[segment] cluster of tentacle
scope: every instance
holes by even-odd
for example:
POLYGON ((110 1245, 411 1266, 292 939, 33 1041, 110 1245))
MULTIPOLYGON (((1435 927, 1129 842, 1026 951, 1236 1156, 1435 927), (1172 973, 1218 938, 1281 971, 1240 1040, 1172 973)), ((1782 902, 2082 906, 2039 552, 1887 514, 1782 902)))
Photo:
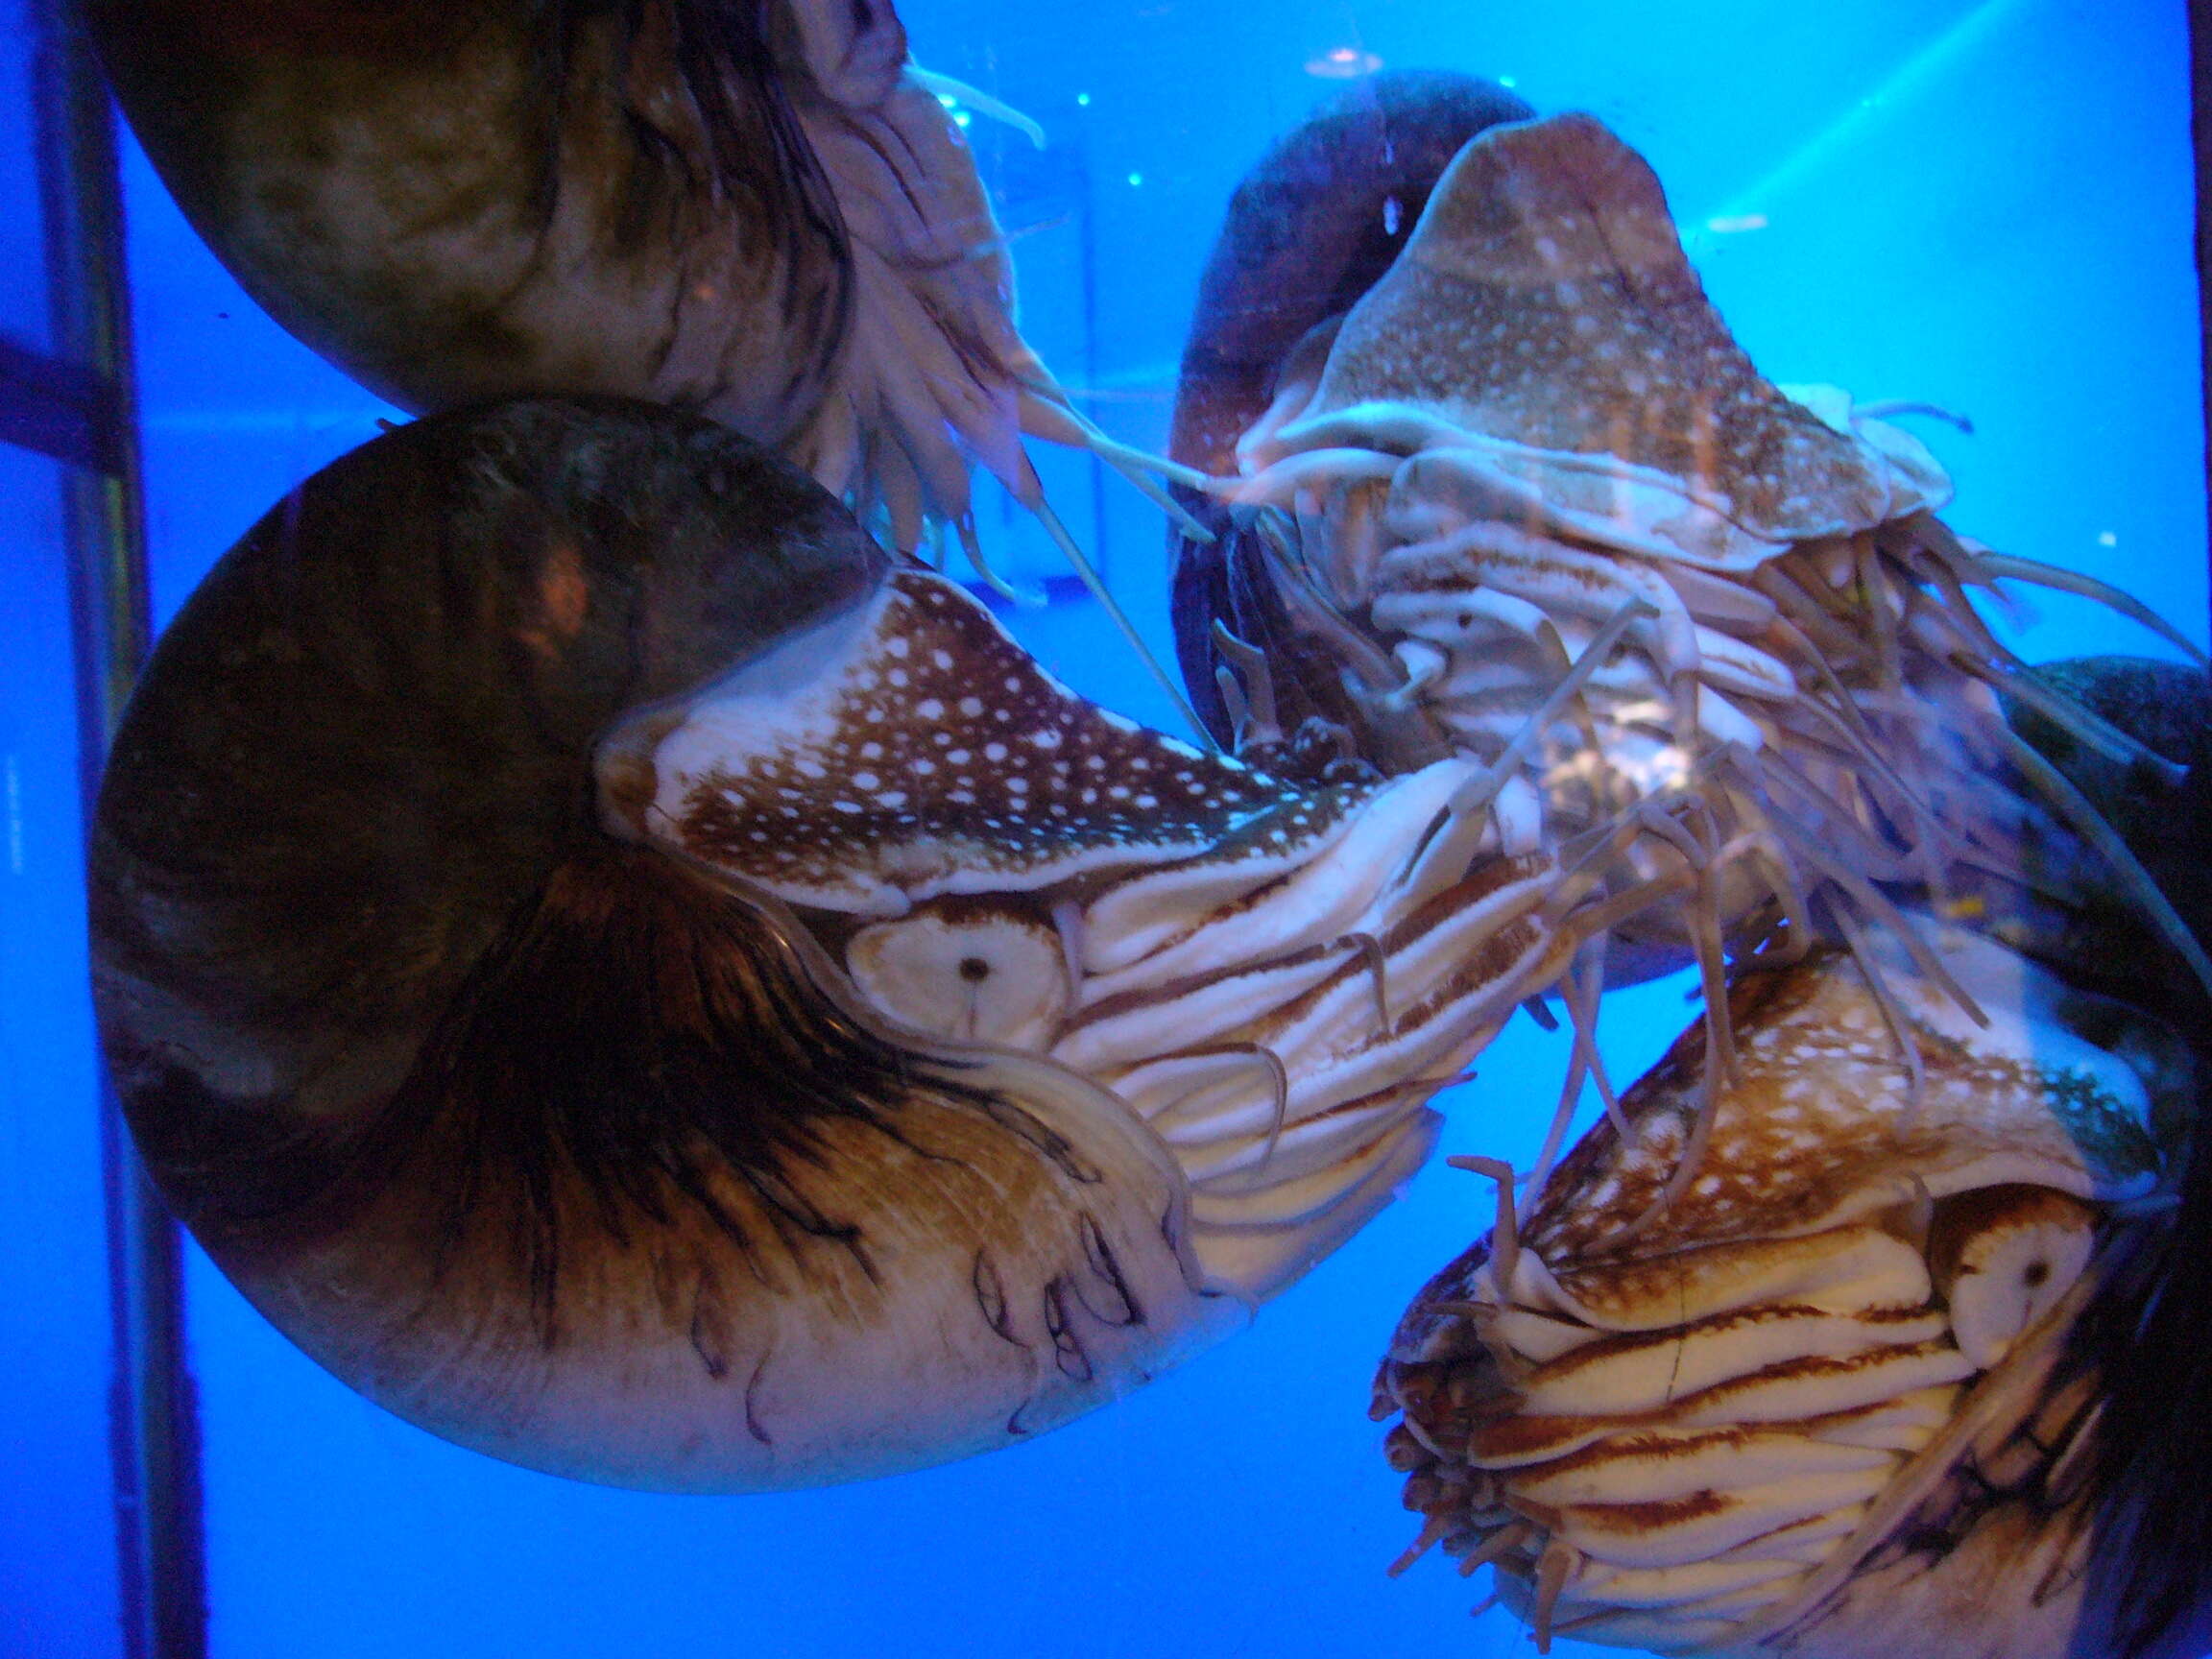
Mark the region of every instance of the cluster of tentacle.
POLYGON ((1571 954, 1575 918, 1557 914, 1552 868, 1497 805, 1484 767, 1457 757, 1393 780, 1291 782, 1118 720, 1046 676, 972 598, 938 577, 905 571, 854 614, 791 640, 704 692, 681 714, 658 709, 611 737, 599 761, 611 819, 793 905, 882 1016, 934 1037, 1044 1053, 1107 1088, 1163 1138, 1193 1184, 1200 1262, 1249 1295, 1277 1289, 1371 1213, 1427 1154, 1434 1129, 1426 1102, 1571 954))
POLYGON ((1223 554, 1239 603, 1211 625, 1220 697, 1239 742, 1265 750, 1284 741, 1284 679, 1305 675, 1296 705, 1337 709, 1354 751, 1389 769, 1467 754, 1526 791, 1539 840, 1559 858, 1564 890, 1598 899, 1603 921, 1568 978, 1569 1007, 1584 1016, 1599 986, 1695 960, 1704 983, 1717 1077, 1733 1051, 1722 987, 1737 967, 1791 961, 1815 942, 1920 936, 1908 909, 2017 916, 2032 848, 2090 846, 2156 930, 2204 967, 2171 909, 2095 814, 2007 725, 2003 698, 2033 704, 2089 746, 2125 761, 2174 770, 2092 714, 2042 689, 1984 622, 1974 600, 2012 578, 2088 589, 2152 622, 2122 596, 1962 541, 1936 517, 1949 481, 1915 439, 1830 388, 1779 389, 1761 377, 1701 292, 1648 167, 1589 117, 1567 117, 1485 132, 1454 159, 1397 261, 1350 313, 1285 365, 1274 402, 1238 442, 1243 476, 1220 487, 1242 518, 1223 554))

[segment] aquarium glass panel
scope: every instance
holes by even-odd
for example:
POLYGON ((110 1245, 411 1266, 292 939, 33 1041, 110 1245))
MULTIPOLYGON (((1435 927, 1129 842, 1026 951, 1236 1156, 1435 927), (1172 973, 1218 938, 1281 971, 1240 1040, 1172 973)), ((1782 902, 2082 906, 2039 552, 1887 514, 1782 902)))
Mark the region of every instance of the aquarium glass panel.
POLYGON ((6 1136, 4 1223, 0 1223, 0 1330, 12 1356, 0 1412, 7 1476, 0 1482, 0 1639, 18 1653, 120 1654, 106 1383, 109 1339, 93 1037, 85 974, 79 737, 71 661, 70 585, 61 539, 61 468, 20 449, 0 447, 0 498, 9 508, 0 548, 10 595, 0 675, 0 1133, 6 1136))
MULTIPOLYGON (((327 23, 343 7, 256 5, 165 48, 113 25, 128 108, 124 163, 154 612, 178 628, 132 822, 150 843, 220 819, 208 779, 251 779, 221 855, 180 853, 141 962, 174 949, 177 979, 120 1015, 149 1067, 235 1102, 312 1074, 311 1111, 192 1118, 175 1180, 241 1183, 187 1250, 215 1659, 1522 1652, 1575 1655, 1720 1642, 1795 1606, 1965 1390, 2094 1304, 2123 1325, 2131 1280, 2094 1240, 2158 1227, 2193 1103, 2184 825, 2208 625, 2189 29, 2180 4, 906 0, 902 127, 825 113, 900 61, 877 9, 806 6, 810 75, 786 123, 642 90, 682 32, 608 45, 598 6, 566 40, 499 57, 505 24, 327 23), (731 462, 601 472, 560 532, 450 503, 540 462, 498 433, 430 486, 387 458, 426 404, 466 410, 495 392, 605 393, 636 329, 656 396, 711 406, 846 487, 913 594, 934 565, 1032 655, 655 584, 731 462), (949 1223, 852 1225, 810 1187, 855 1134, 920 1191, 959 1160, 886 1106, 926 1085, 1076 1198, 1063 1269, 1022 1302, 1000 1262, 1059 1247, 1006 1176, 949 1223), (1685 1416, 1676 1394, 1895 1362, 1905 1398, 1817 1391, 1676 1491, 1616 1437, 1684 1445, 1742 1416, 1685 1416), (658 900, 574 894, 643 869, 765 929, 729 993, 753 1025, 667 1035, 728 988, 667 972, 658 900), (821 1330, 955 1258, 950 1300, 916 1299, 897 1351, 838 1347, 807 1321, 821 1310, 723 1318, 832 1256, 841 1287, 821 1330), (204 990, 268 942, 190 910, 206 891, 302 945, 297 974, 230 1000, 204 990), (637 252, 688 215, 758 210, 771 243, 703 237, 680 278, 637 252), (380 145, 442 150, 455 199, 494 212, 451 237, 380 145), (542 892, 470 908, 561 835, 598 837, 542 892), (686 629, 769 629, 800 642, 746 662, 686 659, 686 629), (811 427, 749 372, 708 391, 757 345, 797 387, 831 377, 811 427), (1477 96, 1506 120, 1441 182, 1453 100, 1477 96), (1112 1089, 1147 1103, 1075 1148, 1053 1115, 1112 1089), (1607 1095, 1662 1127, 1647 1170, 1607 1140, 1607 1095), (1622 1261, 1736 1286, 1665 1310, 1622 1261), (630 145, 636 169, 548 184, 547 158, 630 145), (442 86, 406 119, 353 119, 364 86, 442 86), (846 1411, 876 1425, 843 1455, 804 1448, 800 1424, 846 1411), (518 1261, 475 1346, 440 1320, 518 1261), (2018 662, 2147 659, 2134 691, 2018 662), (946 252, 927 171, 974 162, 946 252), (389 1012, 481 951, 423 1031, 389 1012), (703 346, 734 288, 777 321, 703 346), (610 1311, 562 1274, 585 1260, 637 1299, 610 1311), (931 1414, 1032 1366, 1007 1410, 931 1414), (1132 963, 1185 950, 1164 1014, 1132 963), (844 318, 854 357, 805 360, 808 330, 844 318), (1732 974, 1737 1029, 1683 1033, 1732 974), (393 1221, 380 1182, 420 1182, 438 1207, 393 1221), (769 1362, 818 1338, 834 1358, 798 1383, 769 1362), (1697 1111, 1765 1077, 1773 1115, 1697 1111), (313 96, 287 68, 348 36, 313 96), (1516 1463, 1483 1434, 1574 1437, 1516 1463), (760 275, 757 247, 847 248, 760 275)), ((0 666, 1 1351, 34 1356, 1 1404, 8 1652, 119 1651, 108 1612, 106 1351, 68 608, 45 462, 0 450, 11 581, 0 666)), ((26 98, 0 95, 0 331, 42 338, 26 98)), ((881 576, 813 529, 826 591, 881 576)), ((2101 1372, 2036 1417, 2055 1436, 2089 1422, 2101 1372)), ((2088 1465, 1993 1440, 1981 1472, 2088 1465)), ((0 81, 23 77, 19 9, 0 0, 0 81)))

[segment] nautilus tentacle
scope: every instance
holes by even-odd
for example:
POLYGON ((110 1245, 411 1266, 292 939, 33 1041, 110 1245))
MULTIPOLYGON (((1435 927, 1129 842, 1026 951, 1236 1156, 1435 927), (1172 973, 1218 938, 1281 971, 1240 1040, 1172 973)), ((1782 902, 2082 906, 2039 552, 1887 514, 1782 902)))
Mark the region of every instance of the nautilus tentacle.
POLYGON ((126 111, 188 216, 244 285, 284 325, 383 396, 420 412, 524 394, 620 394, 699 410, 782 449, 911 550, 928 519, 967 521, 970 460, 981 461, 1022 501, 1043 507, 1021 432, 1094 445, 1117 467, 1131 461, 1078 416, 1013 325, 1011 265, 960 129, 907 61, 906 34, 889 0, 651 0, 354 5, 339 0, 103 0, 87 10, 126 111))
POLYGON ((2160 1515, 2152 1443, 2203 1471, 2200 1250, 2212 1226, 2212 1166, 2196 1146, 2206 983, 2200 839, 2188 826, 2205 788, 2200 680, 2177 747, 2109 672, 2032 674, 1995 640, 1969 596, 2017 579, 2118 595, 1960 540, 1936 517, 1949 482, 1919 444, 1829 388, 1780 389, 1762 379, 1703 297, 1648 168, 1587 116, 1488 130, 1445 169, 1398 259, 1331 334, 1285 354, 1219 493, 1235 526, 1176 615, 1186 664, 1219 685, 1226 725, 1259 752, 1310 750, 1280 715, 1323 711, 1339 729, 1333 750, 1416 776, 1456 752, 1531 792, 1533 834, 1559 858, 1563 892, 1593 891, 1603 932, 1568 978, 1580 1055, 1558 1125, 1578 1088, 1598 985, 1696 960, 1707 1018, 1548 1179, 1499 1196, 1499 1231, 1423 1292, 1383 1367, 1379 1406, 1406 1413, 1390 1443, 1428 1546, 1499 1567, 1502 1593, 1538 1630, 1661 1650, 1860 1656, 1879 1651, 2182 1653, 2206 1616, 2202 1503, 2160 1515))
POLYGON ((1887 976, 1923 1060, 1917 1080, 1901 1062, 1861 964, 1831 954, 1748 980, 1734 994, 1739 1072, 1708 1109, 1702 1038, 1694 1032, 1623 1101, 1632 1140, 1601 1123, 1563 1165, 1516 1229, 1506 1206, 1498 1234, 1432 1280, 1407 1315, 1378 1380, 1378 1414, 1406 1413, 1389 1443, 1427 1542, 1498 1571, 1501 1593, 1539 1632, 1664 1652, 1811 1654, 1822 1659, 1934 1649, 2023 1659, 2092 1651, 2119 1622, 2084 1600, 2104 1513, 2100 1423, 2132 1334, 2110 1306, 2140 1310, 2173 1234, 2178 1119, 2202 1087, 2189 1045, 2158 1022, 2065 985, 1997 944, 1947 931, 1939 949, 1946 974, 1993 1016, 1983 1025, 1893 953, 1887 976), (1654 1220, 1634 1229, 1702 1121, 1708 1137, 1699 1174, 1654 1220))
POLYGON ((1574 944, 1573 925, 1535 925, 1551 866, 1509 846, 1468 760, 1400 779, 1293 786, 1123 722, 1050 682, 957 587, 886 562, 829 495, 721 426, 650 405, 570 400, 501 405, 401 427, 313 478, 220 564, 165 637, 121 732, 101 801, 91 884, 101 1021, 127 1110, 156 1180, 218 1262, 275 1322, 346 1381, 435 1432, 537 1468, 644 1487, 731 1491, 877 1475, 1009 1443, 1111 1399, 1231 1328, 1382 1205, 1433 1138, 1426 1101, 1574 944))

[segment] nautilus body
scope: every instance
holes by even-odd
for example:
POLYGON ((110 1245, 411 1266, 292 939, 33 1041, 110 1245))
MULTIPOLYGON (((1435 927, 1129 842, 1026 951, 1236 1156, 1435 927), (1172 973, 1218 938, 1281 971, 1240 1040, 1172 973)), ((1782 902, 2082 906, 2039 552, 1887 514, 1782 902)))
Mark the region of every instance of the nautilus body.
POLYGON ((1365 768, 1286 781, 1131 725, 1058 686, 957 586, 888 561, 827 493, 722 426, 640 403, 565 400, 503 404, 399 428, 312 478, 221 562, 165 636, 121 732, 100 803, 92 887, 101 1024, 135 1133, 163 1190, 219 1263, 276 1323, 344 1380, 442 1435, 534 1466, 610 1482, 703 1491, 805 1484, 889 1472, 1006 1444, 1113 1398, 1236 1325, 1382 1206, 1433 1142, 1428 1100, 1577 945, 1576 920, 1495 780, 1460 757, 1390 780, 1365 768))
POLYGON ((1387 782, 1286 783, 1107 715, 1056 685, 968 595, 934 574, 896 572, 863 607, 781 643, 681 707, 652 709, 604 740, 599 767, 610 823, 792 905, 878 1011, 930 1036, 1042 1054, 1107 1088, 1159 1134, 1192 1182, 1191 1243, 1201 1269, 1248 1297, 1273 1293, 1362 1221, 1417 1165, 1432 1139, 1424 1101, 1564 958, 1573 930, 1546 909, 1554 875, 1548 859, 1503 855, 1512 821, 1483 802, 1485 773, 1457 759, 1387 782))
POLYGON ((521 394, 617 394, 700 410, 779 448, 912 548, 928 518, 965 527, 973 459, 1034 507, 1043 499, 1020 441, 1024 430, 1121 455, 1074 412, 1013 325, 1011 268, 963 134, 908 57, 905 32, 888 0, 653 0, 642 4, 320 0, 102 0, 86 9, 126 111, 185 213, 248 290, 285 326, 381 395, 420 412, 521 394))
MULTIPOLYGON (((1525 774, 1543 794, 1544 842, 1622 902, 1607 975, 1615 982, 1695 954, 1715 1008, 1724 964, 1773 943, 1894 926, 1889 891, 1964 885, 2018 868, 2026 842, 2089 834, 2073 797, 2009 732, 1996 690, 2038 703, 2114 754, 2155 763, 2134 743, 2037 687, 1979 618, 1967 594, 2008 577, 2084 585, 1963 541, 1936 517, 1950 484, 1919 442, 1829 388, 1778 389, 1759 375, 1704 296, 1648 166, 1589 116, 1491 127, 1452 159, 1399 256, 1318 350, 1281 363, 1273 403, 1238 439, 1239 475, 1218 487, 1246 526, 1213 548, 1187 547, 1185 565, 1230 566, 1185 587, 1223 596, 1224 611, 1181 613, 1184 655, 1210 659, 1231 729, 1264 734, 1308 709, 1344 728, 1352 750, 1393 771, 1455 751, 1525 774)), ((2186 935, 2131 870, 2136 894, 2184 950, 2186 935)))
MULTIPOLYGON (((1939 957, 1985 1018, 1892 961, 1918 1063, 1906 1066, 1858 964, 1824 954, 1737 990, 1738 1075, 1708 1105, 1702 1040, 1688 1037, 1566 1161, 1517 1227, 1505 1197, 1497 1232, 1430 1282, 1403 1322, 1378 1381, 1377 1413, 1405 1412, 1389 1445, 1429 1544, 1497 1570, 1500 1594, 1538 1633, 1674 1653, 1854 1655, 1935 1651, 2014 1658, 2156 1649, 2122 1639, 2158 1622, 2171 1579, 2115 1612, 2112 1580, 2114 1460, 2155 1459, 2157 1447, 2124 1443, 2116 1395, 2155 1383, 2132 1349, 2174 1244, 2178 1137, 2202 1085, 2188 1043, 2128 1007, 2080 993, 1990 941, 1947 932, 1939 957), (1673 1204, 1635 1226, 1708 1113, 1715 1118, 1697 1174, 1673 1204)), ((2158 1557, 2187 1559, 2185 1538, 2158 1557)))

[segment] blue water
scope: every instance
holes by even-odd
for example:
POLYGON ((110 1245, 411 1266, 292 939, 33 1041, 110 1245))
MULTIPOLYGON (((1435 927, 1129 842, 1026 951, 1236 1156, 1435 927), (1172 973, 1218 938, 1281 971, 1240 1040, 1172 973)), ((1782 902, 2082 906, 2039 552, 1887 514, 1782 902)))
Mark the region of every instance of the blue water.
MULTIPOLYGON (((1718 304, 1768 375, 1937 403, 1972 417, 1975 435, 1929 434, 1960 486, 1952 524, 2003 549, 2118 580, 2201 639, 2206 572, 2183 6, 2176 0, 1862 0, 1850 5, 1441 0, 1087 0, 1083 5, 907 0, 916 58, 1025 109, 1053 136, 1046 159, 979 132, 1019 244, 1027 333, 1117 436, 1160 445, 1194 284, 1230 190, 1267 142, 1337 87, 1306 70, 1333 47, 1509 78, 1540 110, 1592 109, 1654 162, 1718 304)), ((451 1449, 359 1400, 289 1348, 196 1256, 190 1269, 192 1360, 204 1402, 213 1651, 223 1659, 619 1659, 631 1655, 1304 1656, 1518 1653, 1528 1639, 1436 1560, 1392 1582, 1381 1571, 1413 1532, 1365 1414, 1372 1365, 1409 1293, 1479 1228, 1488 1191, 1441 1167, 1237 1339, 1110 1409, 1014 1452, 857 1488, 745 1499, 664 1499, 570 1485, 451 1449)), ((106 1313, 81 920, 77 765, 52 464, 0 447, 0 1651, 95 1659, 117 1653, 105 1437, 106 1313)), ((373 434, 385 409, 276 331, 221 274, 133 154, 128 174, 156 610, 167 615, 224 547, 293 482, 373 434)), ((1517 1024, 1453 1104, 1447 1149, 1528 1158, 1559 1058, 1551 1042, 1517 1024)), ((1165 642, 1161 529, 1142 500, 1064 460, 1047 483, 1147 630, 1165 642)), ((20 0, 5 0, 0 28, 0 329, 40 340, 19 103, 20 0)), ((1157 724, 1173 718, 1084 602, 1013 618, 1052 667, 1090 694, 1157 724)), ((2011 637, 2030 658, 2157 647, 2088 606, 2041 597, 2011 637)), ((1608 1006, 1616 1070, 1636 1070, 1686 1016, 1677 985, 1608 1006)), ((989 510, 1017 565, 1045 568, 1024 529, 989 510)))

